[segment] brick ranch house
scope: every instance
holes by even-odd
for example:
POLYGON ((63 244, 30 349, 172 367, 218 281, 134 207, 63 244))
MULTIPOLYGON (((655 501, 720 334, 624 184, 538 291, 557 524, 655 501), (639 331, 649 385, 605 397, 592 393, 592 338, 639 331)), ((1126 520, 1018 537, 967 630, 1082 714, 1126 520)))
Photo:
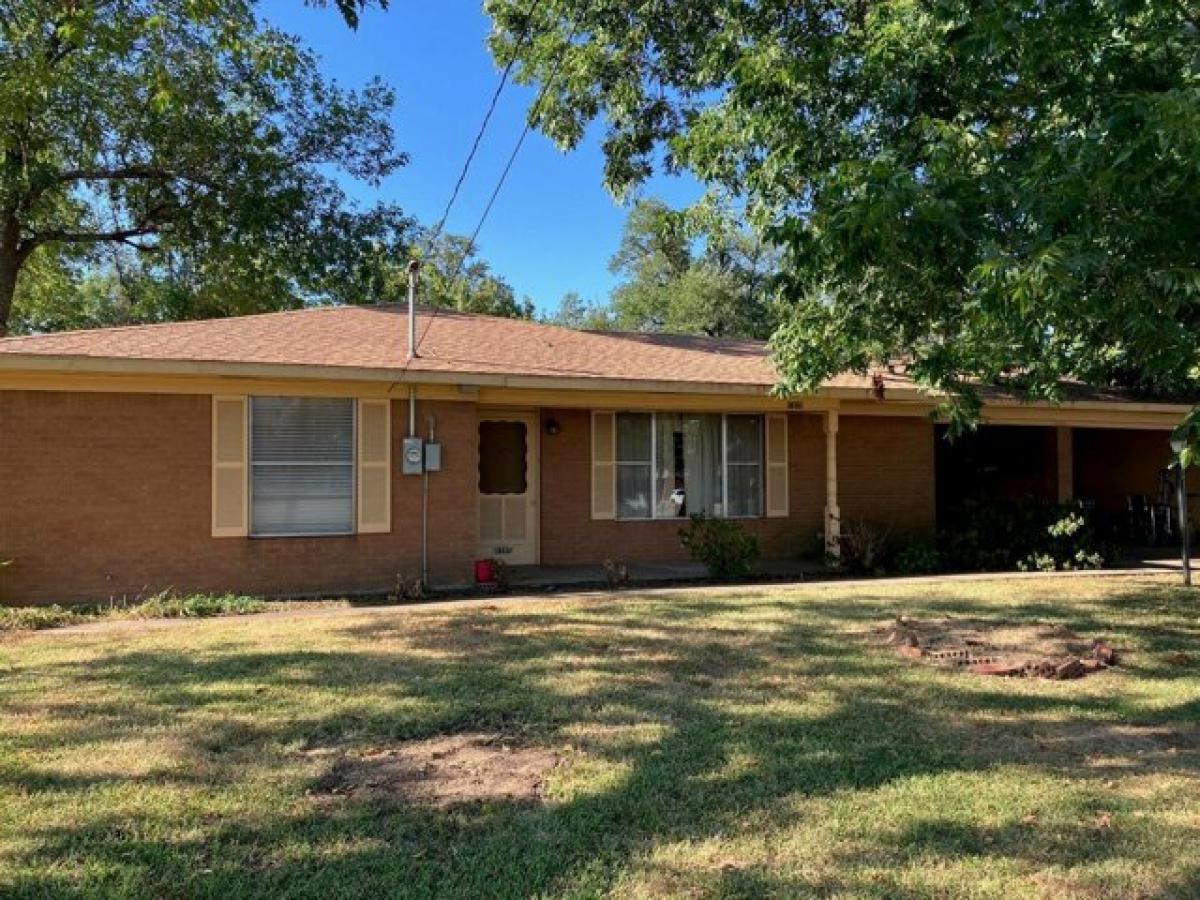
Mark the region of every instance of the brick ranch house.
POLYGON ((423 556, 433 585, 468 584, 475 559, 497 556, 516 566, 680 560, 679 517, 693 511, 737 518, 760 539, 766 558, 791 558, 836 538, 841 523, 860 518, 913 534, 932 530, 943 506, 964 492, 1025 493, 1062 501, 1078 498, 1118 511, 1132 495, 1153 495, 1169 457, 1168 436, 1187 408, 1083 391, 1059 406, 992 397, 979 439, 966 451, 939 439, 932 401, 899 372, 834 378, 814 396, 772 397, 774 374, 763 344, 749 341, 578 332, 540 324, 447 312, 418 311, 419 356, 407 360, 407 309, 382 306, 325 308, 205 321, 0 339, 0 560, 0 600, 27 603, 134 596, 161 589, 256 592, 274 595, 379 591, 422 569, 423 556), (436 445, 429 474, 405 474, 409 433, 436 445))

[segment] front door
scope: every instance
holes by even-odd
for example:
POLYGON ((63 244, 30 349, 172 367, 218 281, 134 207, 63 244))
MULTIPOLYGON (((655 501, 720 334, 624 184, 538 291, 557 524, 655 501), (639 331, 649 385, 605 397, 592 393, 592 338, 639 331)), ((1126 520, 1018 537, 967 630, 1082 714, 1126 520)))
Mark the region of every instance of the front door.
POLYGON ((511 565, 530 565, 539 562, 538 473, 539 426, 537 412, 481 412, 478 427, 479 554, 481 558, 495 558, 511 565))

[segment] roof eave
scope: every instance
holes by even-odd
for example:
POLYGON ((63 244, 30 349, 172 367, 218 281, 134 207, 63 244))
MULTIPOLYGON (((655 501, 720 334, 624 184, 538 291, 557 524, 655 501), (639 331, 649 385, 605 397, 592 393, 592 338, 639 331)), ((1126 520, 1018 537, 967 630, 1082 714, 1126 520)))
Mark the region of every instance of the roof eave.
MULTIPOLYGON (((539 390, 620 391, 644 393, 728 395, 764 397, 772 394, 772 384, 642 379, 626 379, 584 375, 544 376, 462 371, 435 371, 418 369, 215 361, 159 360, 56 354, 0 354, 0 388, 5 373, 41 373, 67 375, 179 376, 337 382, 372 382, 394 384, 454 385, 539 390)), ((1186 415, 1192 408, 1189 404, 1118 400, 1025 401, 1018 398, 999 398, 987 401, 989 407, 1053 408, 1086 410, 1119 408, 1124 410, 1186 415)), ((791 397, 798 402, 819 397, 823 401, 866 401, 928 407, 937 402, 938 397, 914 386, 888 386, 885 401, 876 400, 870 388, 826 387, 817 394, 791 397)))

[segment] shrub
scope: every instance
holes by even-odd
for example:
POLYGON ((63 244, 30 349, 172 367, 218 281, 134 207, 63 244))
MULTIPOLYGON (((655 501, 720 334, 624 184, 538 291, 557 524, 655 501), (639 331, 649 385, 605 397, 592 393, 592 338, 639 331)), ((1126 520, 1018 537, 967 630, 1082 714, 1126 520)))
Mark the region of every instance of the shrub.
POLYGON ((959 571, 1045 570, 1065 568, 1100 568, 1106 555, 1100 547, 1093 525, 1088 516, 1075 509, 1030 499, 1012 502, 965 502, 938 533, 938 548, 944 568, 959 571))
POLYGON ((696 514, 691 516, 688 526, 680 530, 679 534, 681 543, 693 559, 705 565, 710 575, 719 578, 734 578, 748 575, 753 564, 760 557, 760 548, 756 538, 735 522, 696 514))
POLYGON ((942 561, 937 546, 929 540, 918 538, 905 545, 896 553, 893 564, 896 573, 902 575, 918 575, 933 574, 941 571, 942 561))
MULTIPOLYGON (((222 595, 198 594, 181 594, 168 590, 154 595, 146 600, 127 607, 123 612, 131 618, 186 618, 252 614, 264 611, 267 605, 258 598, 229 593, 222 595)), ((119 616, 123 611, 117 610, 119 616)))
POLYGON ((388 602, 395 603, 418 602, 424 599, 426 595, 426 587, 420 576, 416 575, 410 576, 403 573, 397 573, 394 590, 388 594, 388 602))
POLYGON ((87 618, 76 611, 57 605, 34 607, 0 607, 0 631, 38 630, 59 627, 83 621, 87 618))
POLYGON ((840 561, 842 568, 849 572, 857 574, 878 574, 882 569, 890 535, 889 529, 863 520, 857 520, 847 523, 839 537, 840 561))
POLYGON ((610 559, 606 559, 603 565, 607 585, 610 590, 620 589, 625 587, 629 584, 630 578, 630 574, 627 565, 610 559))
POLYGON ((1104 555, 1095 546, 1094 533, 1086 518, 1078 512, 1069 512, 1046 527, 1044 546, 1034 551, 1017 563, 1018 568, 1023 571, 1063 571, 1085 569, 1098 569, 1104 566, 1104 555))

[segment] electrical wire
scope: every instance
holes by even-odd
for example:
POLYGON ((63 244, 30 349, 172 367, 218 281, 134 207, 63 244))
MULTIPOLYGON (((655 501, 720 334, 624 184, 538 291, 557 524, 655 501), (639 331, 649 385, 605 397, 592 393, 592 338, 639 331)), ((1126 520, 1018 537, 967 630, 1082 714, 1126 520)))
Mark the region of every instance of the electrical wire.
MULTIPOLYGON (((543 102, 561 70, 565 59, 565 50, 571 46, 579 25, 578 20, 568 35, 563 48, 564 52, 559 54, 549 75, 542 85, 526 118, 525 124, 510 154, 493 190, 447 283, 447 293, 451 291, 462 270, 463 265, 473 251, 475 243, 511 171, 517 157, 531 129, 543 102)), ((414 359, 419 348, 440 311, 440 306, 431 308, 430 315, 414 346, 414 359)), ((409 359, 404 368, 401 377, 406 374, 411 363, 409 359)))
POLYGON ((512 57, 503 69, 499 80, 450 195, 441 215, 426 242, 427 253, 441 233, 461 190, 488 126, 519 55, 532 34, 533 16, 541 0, 533 0, 526 14, 522 30, 514 47, 512 57))

